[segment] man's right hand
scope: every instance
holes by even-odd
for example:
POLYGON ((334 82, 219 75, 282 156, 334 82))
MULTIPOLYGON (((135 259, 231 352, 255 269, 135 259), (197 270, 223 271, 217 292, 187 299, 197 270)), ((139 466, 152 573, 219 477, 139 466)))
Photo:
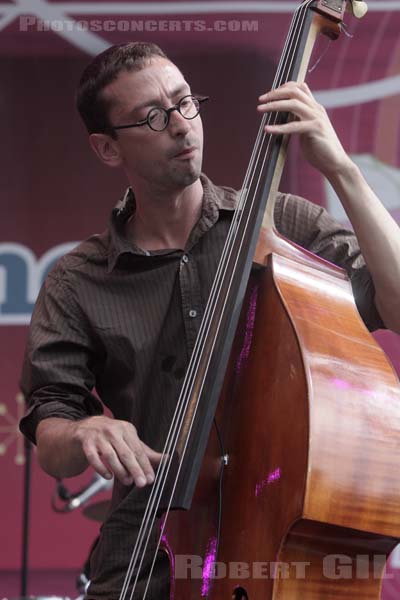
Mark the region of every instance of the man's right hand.
POLYGON ((39 463, 46 472, 57 478, 71 477, 80 474, 90 465, 102 476, 109 479, 114 476, 125 485, 130 485, 134 483, 138 488, 154 482, 154 468, 161 462, 163 455, 153 450, 140 440, 135 427, 127 421, 119 420, 103 416, 94 416, 77 421, 60 418, 48 418, 41 421, 36 430, 39 463))
POLYGON ((80 443, 84 454, 88 462, 99 474, 108 479, 114 476, 125 485, 130 485, 134 482, 137 487, 142 487, 154 481, 154 467, 158 465, 162 459, 162 454, 153 450, 139 439, 135 426, 126 421, 113 419, 105 416, 94 416, 75 423, 74 439, 80 443))

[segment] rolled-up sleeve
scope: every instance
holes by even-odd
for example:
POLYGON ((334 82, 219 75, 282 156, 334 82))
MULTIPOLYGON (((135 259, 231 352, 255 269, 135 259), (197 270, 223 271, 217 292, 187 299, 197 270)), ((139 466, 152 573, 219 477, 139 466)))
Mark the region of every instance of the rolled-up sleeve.
POLYGON ((28 407, 27 412, 20 422, 20 430, 34 443, 36 427, 41 420, 50 417, 57 417, 75 420, 102 413, 102 405, 93 393, 95 382, 95 372, 96 358, 91 337, 85 326, 85 320, 78 307, 70 287, 57 271, 48 275, 39 294, 33 313, 21 376, 21 389, 25 396, 28 407))

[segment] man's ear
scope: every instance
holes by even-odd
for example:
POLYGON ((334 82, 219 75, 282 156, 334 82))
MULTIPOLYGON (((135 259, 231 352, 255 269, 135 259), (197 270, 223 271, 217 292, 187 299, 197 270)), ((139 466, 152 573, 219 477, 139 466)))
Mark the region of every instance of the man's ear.
POLYGON ((122 159, 118 142, 106 134, 98 133, 94 133, 89 136, 89 142, 91 147, 100 160, 106 165, 110 167, 119 167, 122 163, 122 159))

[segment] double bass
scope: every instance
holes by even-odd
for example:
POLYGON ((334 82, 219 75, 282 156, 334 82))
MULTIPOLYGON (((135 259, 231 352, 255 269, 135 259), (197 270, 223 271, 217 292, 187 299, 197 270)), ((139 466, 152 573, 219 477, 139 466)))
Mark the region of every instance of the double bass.
MULTIPOLYGON (((158 549, 170 560, 170 600, 311 600, 323 598, 379 600, 386 557, 400 540, 400 390, 397 375, 359 317, 345 271, 315 256, 283 238, 273 227, 273 205, 284 161, 287 138, 264 133, 265 119, 284 121, 291 117, 282 113, 263 118, 242 189, 163 451, 165 457, 157 471, 120 598, 132 598, 148 540, 156 519, 162 515, 158 549)), ((294 14, 273 87, 292 80, 303 81, 314 43, 320 33, 334 39, 340 34, 346 5, 358 17, 366 11, 364 1, 304 0, 294 14)))

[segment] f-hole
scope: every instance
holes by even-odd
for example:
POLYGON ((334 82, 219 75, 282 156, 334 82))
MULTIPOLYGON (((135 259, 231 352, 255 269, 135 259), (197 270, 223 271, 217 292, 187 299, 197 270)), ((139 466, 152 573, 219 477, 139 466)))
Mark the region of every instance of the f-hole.
POLYGON ((248 595, 245 589, 239 586, 235 588, 232 595, 232 600, 249 600, 248 595))

